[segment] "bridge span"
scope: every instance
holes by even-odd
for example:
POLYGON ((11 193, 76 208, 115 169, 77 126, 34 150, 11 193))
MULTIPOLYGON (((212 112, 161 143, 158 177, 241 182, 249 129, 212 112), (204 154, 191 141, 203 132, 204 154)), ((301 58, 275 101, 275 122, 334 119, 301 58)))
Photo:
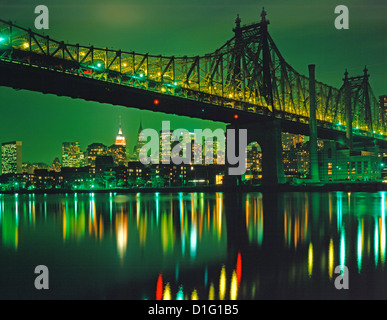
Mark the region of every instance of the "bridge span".
POLYGON ((223 122, 234 128, 247 128, 250 137, 262 145, 263 157, 263 175, 271 184, 284 182, 283 174, 280 132, 286 132, 305 135, 310 135, 312 128, 316 131, 315 138, 341 141, 351 146, 354 141, 363 144, 376 144, 386 148, 386 120, 368 82, 368 74, 366 68, 362 76, 349 78, 346 71, 342 88, 335 88, 298 73, 284 59, 268 32, 269 22, 263 9, 260 22, 242 27, 239 15, 235 21, 234 36, 221 47, 208 55, 191 57, 159 56, 70 44, 55 40, 0 19, 0 85, 9 87, 116 105, 223 122), (311 84, 314 89, 311 95, 311 84))

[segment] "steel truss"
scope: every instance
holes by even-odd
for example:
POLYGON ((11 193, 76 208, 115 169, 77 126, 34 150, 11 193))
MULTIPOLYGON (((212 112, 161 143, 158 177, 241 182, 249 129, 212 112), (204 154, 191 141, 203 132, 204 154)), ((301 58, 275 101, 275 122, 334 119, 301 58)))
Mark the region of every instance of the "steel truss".
MULTIPOLYGON (((268 32, 267 27, 269 23, 263 10, 260 22, 246 26, 240 26, 241 20, 237 17, 233 37, 213 53, 192 57, 180 57, 143 54, 64 43, 36 33, 28 29, 16 26, 10 22, 0 20, 0 60, 56 71, 156 92, 173 95, 230 108, 308 123, 309 111, 309 78, 296 72, 284 59, 268 32)), ((385 133, 385 119, 368 83, 368 77, 362 76, 363 82, 351 81, 353 89, 353 105, 354 123, 366 136, 375 132, 385 133)), ((320 82, 316 82, 316 97, 318 126, 344 131, 346 123, 343 87, 338 89, 320 82)))

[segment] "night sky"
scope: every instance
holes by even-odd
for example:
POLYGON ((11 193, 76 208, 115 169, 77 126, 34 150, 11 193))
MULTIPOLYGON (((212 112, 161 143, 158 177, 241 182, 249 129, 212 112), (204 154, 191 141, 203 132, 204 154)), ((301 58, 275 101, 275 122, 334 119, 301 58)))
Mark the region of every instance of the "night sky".
MULTIPOLYGON (((236 14, 240 15, 243 24, 259 21, 263 5, 270 21, 269 31, 277 46, 288 63, 301 73, 307 75, 309 64, 314 63, 316 67, 316 79, 336 87, 341 87, 344 70, 348 68, 350 76, 361 75, 366 64, 369 70, 371 85, 376 96, 387 94, 387 2, 383 0, 353 0, 349 1, 315 0, 268 0, 264 1, 238 0, 143 0, 139 1, 125 0, 44 0, 0 0, 0 19, 12 21, 18 25, 34 30, 34 8, 41 4, 48 6, 50 13, 50 29, 40 33, 70 43, 145 53, 180 56, 200 55, 212 52, 233 36, 236 14), (349 9, 349 30, 336 30, 334 26, 336 5, 347 5, 349 9)), ((171 120, 171 128, 224 128, 224 124, 138 110, 26 91, 21 91, 0 87, 0 143, 16 140, 23 141, 23 162, 45 162, 50 164, 55 157, 60 156, 62 141, 79 141, 83 151, 92 142, 101 142, 109 146, 113 143, 118 130, 119 115, 122 116, 123 132, 131 149, 135 143, 140 119, 144 128, 150 127, 161 130, 161 120, 171 120)))

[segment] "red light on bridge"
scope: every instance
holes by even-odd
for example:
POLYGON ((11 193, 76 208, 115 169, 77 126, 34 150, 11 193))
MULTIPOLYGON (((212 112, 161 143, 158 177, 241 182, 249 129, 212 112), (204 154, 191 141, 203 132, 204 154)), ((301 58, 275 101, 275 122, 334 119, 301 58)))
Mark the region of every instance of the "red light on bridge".
POLYGON ((238 114, 235 114, 234 117, 234 119, 238 119, 239 118, 238 114))
POLYGON ((155 99, 154 102, 155 105, 158 105, 160 103, 158 99, 155 99))

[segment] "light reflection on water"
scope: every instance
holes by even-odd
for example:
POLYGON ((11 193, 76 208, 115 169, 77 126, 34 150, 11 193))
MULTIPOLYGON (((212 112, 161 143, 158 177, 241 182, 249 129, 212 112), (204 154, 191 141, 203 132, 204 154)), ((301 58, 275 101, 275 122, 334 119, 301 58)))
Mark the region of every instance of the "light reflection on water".
POLYGON ((204 299, 327 298, 385 298, 383 287, 386 245, 385 193, 355 193, 334 192, 330 193, 257 193, 235 194, 221 193, 131 194, 127 195, 107 193, 53 195, 39 194, 0 195, 0 298, 116 298, 139 299, 204 299), (50 290, 45 293, 33 288, 34 266, 46 264, 50 271, 50 290), (335 290, 336 266, 349 267, 350 290, 335 290))

